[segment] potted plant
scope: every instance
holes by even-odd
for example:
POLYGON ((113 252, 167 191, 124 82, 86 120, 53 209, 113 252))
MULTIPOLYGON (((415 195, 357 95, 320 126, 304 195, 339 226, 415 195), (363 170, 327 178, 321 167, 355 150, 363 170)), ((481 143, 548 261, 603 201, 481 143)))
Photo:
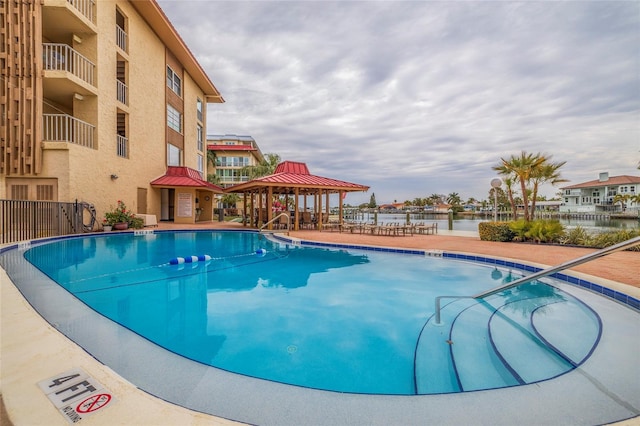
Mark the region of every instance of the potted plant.
POLYGON ((103 222, 102 224, 104 233, 105 232, 111 232, 112 230, 112 224, 109 223, 106 218, 102 220, 104 221, 103 222))
POLYGON ((133 213, 129 211, 124 203, 118 199, 116 208, 109 212, 105 213, 105 218, 103 221, 103 226, 112 226, 116 230, 127 230, 130 226, 136 228, 140 227, 138 223, 143 221, 137 219, 133 213))

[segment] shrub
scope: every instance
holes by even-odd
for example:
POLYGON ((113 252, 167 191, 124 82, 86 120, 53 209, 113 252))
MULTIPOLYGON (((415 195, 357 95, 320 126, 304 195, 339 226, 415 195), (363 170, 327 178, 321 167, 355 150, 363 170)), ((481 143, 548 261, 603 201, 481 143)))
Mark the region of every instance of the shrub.
POLYGON ((560 242, 561 238, 564 234, 564 227, 558 220, 537 220, 530 223, 529 231, 525 232, 525 237, 538 243, 555 243, 560 242))
POLYGON ((485 241, 489 241, 508 242, 513 240, 515 234, 511 230, 508 222, 481 222, 479 225, 479 235, 481 240, 485 241))
POLYGON ((579 226, 575 227, 564 234, 566 235, 561 239, 561 243, 564 244, 582 246, 591 246, 591 236, 586 229, 579 226))
POLYGON ((531 222, 527 221, 523 219, 516 220, 518 221, 509 222, 509 226, 510 230, 514 233, 514 239, 521 241, 525 241, 527 238, 526 234, 530 230, 531 226, 531 222))
MULTIPOLYGON (((621 230, 618 231, 603 233, 595 235, 590 241, 592 247, 599 248, 604 248, 627 240, 635 237, 640 236, 640 230, 621 230)), ((640 251, 640 247, 636 246, 627 250, 636 251, 640 251)))

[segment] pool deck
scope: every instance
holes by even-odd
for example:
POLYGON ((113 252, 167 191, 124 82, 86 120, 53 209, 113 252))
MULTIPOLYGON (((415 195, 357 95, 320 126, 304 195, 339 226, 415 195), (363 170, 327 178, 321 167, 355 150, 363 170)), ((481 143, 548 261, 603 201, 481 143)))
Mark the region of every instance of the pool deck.
MULTIPOLYGON (((83 425, 112 425, 116 424, 139 425, 230 425, 239 423, 189 410, 167 402, 140 390, 94 358, 63 335, 36 313, 11 282, 4 270, 0 269, 1 305, 1 383, 2 402, 7 407, 0 424, 31 425, 65 425, 69 423, 57 410, 36 384, 43 380, 74 368, 81 368, 113 394, 115 401, 103 410, 81 420, 83 425)), ((441 250, 465 253, 474 253, 522 261, 541 266, 553 266, 596 250, 583 248, 511 243, 484 242, 473 232, 439 230, 437 235, 389 236, 378 236, 333 232, 301 231, 289 233, 293 238, 330 243, 441 250)), ((640 298, 640 252, 623 251, 574 267, 576 273, 598 277, 603 284, 640 298)), ((195 229, 244 228, 240 224, 212 222, 188 226, 160 223, 158 229, 195 229)), ((619 423, 632 426, 640 424, 639 417, 619 423)), ((517 417, 510 417, 517 424, 517 417)))

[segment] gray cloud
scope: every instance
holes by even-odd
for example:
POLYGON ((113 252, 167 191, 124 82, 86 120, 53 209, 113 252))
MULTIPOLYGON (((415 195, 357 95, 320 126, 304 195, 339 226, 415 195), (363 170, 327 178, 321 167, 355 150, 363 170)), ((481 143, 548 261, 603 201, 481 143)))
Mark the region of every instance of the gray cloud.
MULTIPOLYGON (((549 153, 556 161, 567 161, 561 174, 573 183, 595 179, 600 171, 609 171, 611 175, 639 174, 635 167, 640 156, 640 2, 515 2, 219 1, 182 1, 159 0, 160 5, 228 102, 208 107, 208 132, 253 135, 264 152, 279 153, 283 159, 306 162, 312 173, 369 185, 370 194, 350 195, 348 202, 367 201, 372 191, 379 202, 425 197, 433 193, 457 192, 463 197, 485 198, 498 160, 523 151, 549 153)), ((558 188, 548 187, 544 194, 553 195, 558 188)))

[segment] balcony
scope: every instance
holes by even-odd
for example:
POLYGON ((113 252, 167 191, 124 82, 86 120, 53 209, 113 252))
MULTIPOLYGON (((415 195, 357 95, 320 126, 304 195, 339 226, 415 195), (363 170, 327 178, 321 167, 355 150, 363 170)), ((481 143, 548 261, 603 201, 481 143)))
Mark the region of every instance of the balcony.
POLYGON ((92 125, 67 114, 43 114, 43 141, 52 142, 64 142, 71 143, 85 147, 94 149, 95 126, 92 125))
POLYGON ((119 80, 116 80, 117 84, 117 100, 121 103, 125 105, 128 105, 128 88, 126 84, 119 80))
POLYGON ((117 137, 117 154, 119 157, 128 158, 128 138, 120 135, 116 135, 117 137))
POLYGON ((127 34, 124 29, 117 25, 116 26, 116 42, 118 47, 124 52, 128 52, 128 41, 127 34))
POLYGON ((44 73, 43 84, 44 96, 64 105, 70 105, 71 98, 76 94, 89 96, 98 94, 95 85, 95 65, 85 57, 75 50, 66 44, 50 43, 43 43, 43 67, 44 73))
POLYGON ((50 40, 61 40, 71 34, 97 34, 96 19, 96 9, 94 0, 44 0, 43 17, 43 35, 50 40))

